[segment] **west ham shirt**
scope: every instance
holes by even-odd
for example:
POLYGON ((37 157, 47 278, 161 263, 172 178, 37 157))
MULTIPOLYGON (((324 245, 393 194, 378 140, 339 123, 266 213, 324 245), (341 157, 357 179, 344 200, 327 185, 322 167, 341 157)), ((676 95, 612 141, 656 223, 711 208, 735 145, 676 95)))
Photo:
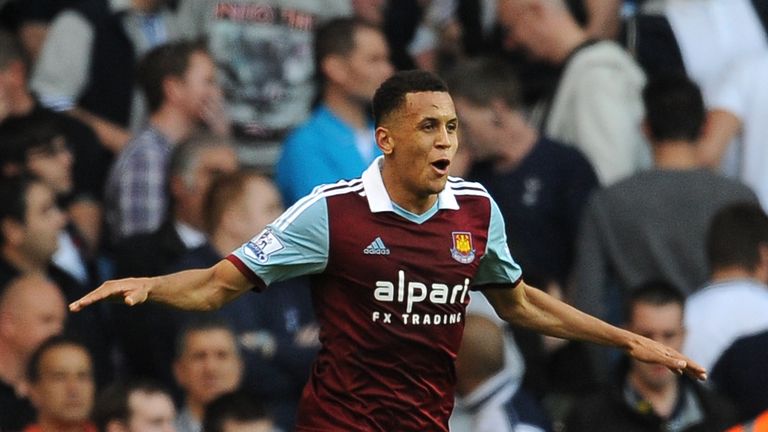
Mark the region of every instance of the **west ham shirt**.
POLYGON ((432 209, 418 216, 392 203, 380 175, 381 157, 370 166, 359 179, 318 187, 227 258, 261 290, 271 283, 301 275, 313 274, 313 302, 319 323, 322 347, 302 396, 296 431, 446 431, 452 407, 455 382, 454 360, 461 341, 465 310, 469 300, 468 289, 489 284, 510 284, 510 288, 520 280, 521 270, 508 253, 503 220, 496 205, 482 186, 451 177, 432 209))

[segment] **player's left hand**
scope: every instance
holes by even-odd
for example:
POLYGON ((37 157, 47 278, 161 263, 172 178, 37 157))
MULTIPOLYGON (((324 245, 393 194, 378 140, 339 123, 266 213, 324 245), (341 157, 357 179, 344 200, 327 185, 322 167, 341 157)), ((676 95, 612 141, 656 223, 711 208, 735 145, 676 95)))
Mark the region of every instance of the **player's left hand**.
POLYGON ((695 379, 702 380, 707 380, 707 371, 701 366, 686 356, 667 346, 645 337, 638 336, 631 343, 627 351, 628 354, 637 360, 649 363, 655 363, 663 365, 677 374, 686 374, 695 379))

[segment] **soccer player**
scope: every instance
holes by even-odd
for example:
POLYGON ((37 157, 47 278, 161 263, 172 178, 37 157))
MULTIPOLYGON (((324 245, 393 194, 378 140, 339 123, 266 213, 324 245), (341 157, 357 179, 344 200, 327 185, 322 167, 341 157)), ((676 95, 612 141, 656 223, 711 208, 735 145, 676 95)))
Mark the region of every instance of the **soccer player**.
POLYGON ((358 179, 321 187, 294 205, 259 234, 213 267, 156 277, 109 281, 69 306, 74 312, 104 298, 117 296, 130 306, 152 299, 185 309, 213 309, 251 289, 261 290, 273 282, 304 274, 313 274, 313 293, 322 346, 299 406, 297 432, 349 430, 447 431, 455 384, 454 361, 461 340, 468 289, 481 290, 502 318, 509 322, 560 337, 586 340, 622 348, 637 360, 663 364, 674 371, 705 379, 706 370, 669 347, 610 325, 567 306, 523 282, 521 271, 507 250, 503 223, 496 204, 479 184, 448 177, 448 168, 458 146, 458 122, 451 97, 443 81, 426 71, 408 71, 395 74, 381 85, 373 99, 377 143, 383 154, 358 179))

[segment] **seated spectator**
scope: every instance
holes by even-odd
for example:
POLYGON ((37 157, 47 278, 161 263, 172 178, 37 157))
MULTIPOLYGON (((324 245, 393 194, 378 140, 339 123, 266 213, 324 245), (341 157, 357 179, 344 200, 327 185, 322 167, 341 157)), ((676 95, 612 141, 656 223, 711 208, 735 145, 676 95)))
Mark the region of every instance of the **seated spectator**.
POLYGON ((42 124, 51 125, 44 127, 46 131, 54 130, 56 135, 62 136, 73 156, 70 198, 67 204, 75 224, 83 235, 91 251, 96 249, 100 235, 102 189, 112 157, 112 152, 104 148, 92 130, 82 122, 70 116, 58 113, 42 107, 30 90, 27 81, 27 64, 23 54, 16 40, 8 34, 0 32, 0 92, 7 105, 7 116, 0 115, 0 142, 5 143, 9 141, 38 134, 38 126, 42 124))
POLYGON ((30 357, 40 344, 50 337, 60 333, 63 329, 66 315, 66 307, 65 300, 59 288, 41 276, 29 274, 17 277, 0 288, 0 431, 19 431, 34 420, 35 416, 34 408, 26 396, 26 366, 30 357))
POLYGON ((737 340, 721 355, 711 371, 710 378, 717 391, 732 400, 739 412, 740 420, 747 421, 760 415, 764 410, 768 410, 768 370, 765 366, 768 362, 768 330, 750 336, 746 336, 737 340))
MULTIPOLYGON (((162 224, 168 212, 167 169, 172 150, 179 143, 189 138, 204 119, 212 121, 208 116, 221 95, 215 78, 216 70, 213 61, 201 43, 184 41, 166 44, 154 49, 143 58, 138 68, 138 81, 146 97, 151 114, 147 125, 135 135, 120 153, 111 169, 106 186, 106 219, 113 243, 132 235, 151 232, 162 224)), ((225 135, 227 131, 225 125, 219 127, 219 134, 225 135)), ((220 120, 224 115, 220 113, 215 116, 220 120)))
POLYGON ((510 432, 523 430, 532 432, 552 430, 543 410, 534 399, 526 394, 504 368, 504 340, 503 329, 497 324, 484 316, 468 314, 466 317, 463 340, 456 359, 457 382, 456 386, 457 400, 450 422, 450 431, 461 432, 510 432))
MULTIPOLYGON (((727 402, 688 377, 683 375, 677 376, 665 368, 631 359, 625 359, 612 385, 589 397, 577 401, 565 423, 566 431, 573 432, 659 431, 663 430, 681 432, 705 431, 718 432, 730 426, 734 423, 734 413, 727 402)), ((684 306, 684 297, 677 288, 664 282, 654 280, 632 290, 627 303, 627 329, 665 344, 674 349, 680 349, 686 337, 686 331, 683 324, 684 306)))
MULTIPOLYGON (((200 134, 175 147, 170 157, 168 172, 171 209, 162 225, 151 233, 134 235, 117 244, 114 251, 115 271, 116 277, 142 277, 159 275, 177 262, 187 251, 200 247, 206 240, 204 229, 204 200, 212 181, 219 176, 237 169, 236 152, 227 139, 208 134, 200 134)), ((177 316, 181 313, 157 304, 144 304, 129 310, 124 305, 114 304, 112 309, 118 322, 117 335, 124 357, 125 373, 130 376, 152 378, 172 389, 175 385, 170 365, 174 356, 173 346, 178 330, 177 316), (152 333, 155 337, 147 339, 147 333, 152 333)))
MULTIPOLYGON (((59 246, 59 239, 67 222, 65 216, 56 204, 54 191, 42 180, 24 177, 0 180, 0 230, 0 286, 11 279, 23 274, 32 274, 43 275, 55 282, 68 302, 80 297, 87 291, 88 286, 83 285, 53 262, 53 257, 59 246)), ((66 331, 82 339, 96 360, 95 365, 96 376, 99 383, 105 383, 111 378, 112 366, 110 354, 112 343, 107 309, 98 307, 84 315, 73 315, 67 322, 66 331)))
POLYGON ((268 415, 260 400, 245 392, 239 391, 225 394, 215 399, 206 407, 203 428, 204 432, 275 432, 273 421, 268 415))
POLYGON ((97 432, 95 427, 89 418, 94 401, 95 387, 92 358, 84 344, 63 336, 54 336, 44 342, 33 354, 28 364, 27 375, 30 397, 37 411, 36 423, 26 427, 23 432, 56 432, 60 431, 77 432, 97 432))
POLYGON ((87 0, 73 2, 53 19, 39 58, 32 73, 31 85, 46 106, 58 111, 64 111, 88 123, 96 132, 103 143, 117 154, 129 139, 131 131, 137 130, 143 123, 146 116, 140 95, 134 89, 137 60, 152 48, 175 38, 178 33, 174 17, 164 0, 120 1, 87 0))
MULTIPOLYGON (((243 387, 268 402, 276 423, 284 430, 293 430, 298 403, 319 347, 318 328, 312 309, 308 278, 299 278, 277 283, 258 296, 246 294, 225 305, 215 314, 231 323, 236 334, 245 359, 245 373, 243 387)), ((208 237, 207 243, 186 253, 169 271, 177 271, 194 268, 204 268, 215 264, 241 245, 244 240, 261 231, 283 212, 278 191, 270 179, 254 172, 242 171, 219 177, 211 186, 204 208, 208 237)), ((194 314, 176 311, 166 316, 170 319, 178 317, 177 326, 194 314)))
POLYGON ((709 281, 702 288, 687 299, 685 319, 688 335, 683 351, 707 369, 711 369, 725 350, 740 337, 768 330, 768 242, 768 217, 757 203, 731 205, 718 212, 712 222, 707 237, 706 250, 711 273, 709 281))
POLYGON ((579 151, 543 137, 525 120, 519 86, 508 67, 502 63, 487 59, 479 59, 458 67, 449 84, 461 122, 462 133, 474 163, 465 178, 482 183, 495 199, 506 221, 508 242, 514 258, 528 273, 553 275, 563 284, 571 270, 575 237, 583 209, 590 195, 598 186, 598 180, 590 164, 579 151))
POLYGON ((286 205, 290 206, 320 184, 333 183, 339 180, 359 177, 368 165, 380 154, 374 138, 374 129, 369 107, 374 93, 378 87, 392 72, 387 44, 381 31, 376 27, 351 18, 339 18, 331 21, 318 30, 315 40, 316 72, 322 96, 320 103, 307 121, 297 127, 285 141, 276 168, 276 180, 286 205))
POLYGON ((597 42, 590 40, 589 36, 570 14, 563 0, 499 0, 499 20, 515 42, 533 57, 561 67, 562 72, 543 116, 541 128, 548 137, 574 146, 582 151, 594 167, 601 184, 609 185, 650 165, 649 149, 640 128, 643 112, 641 93, 645 80, 643 72, 631 57, 615 42, 605 40, 597 42))
POLYGON ((175 432, 175 409, 173 400, 169 391, 162 386, 151 381, 141 380, 143 381, 133 381, 127 384, 117 383, 111 385, 99 394, 94 407, 93 419, 95 424, 100 432, 175 432))
POLYGON ((241 381, 243 366, 235 335, 227 324, 214 320, 202 320, 190 323, 180 334, 177 345, 177 356, 173 366, 176 379, 185 392, 184 404, 176 420, 177 432, 201 432, 202 424, 206 405, 221 395, 234 391, 239 387, 241 381))
POLYGON ((654 168, 634 175, 595 194, 586 209, 578 237, 573 286, 568 294, 576 306, 599 316, 619 323, 621 298, 633 287, 652 279, 668 280, 687 294, 697 290, 706 280, 708 271, 705 250, 706 232, 715 213, 726 205, 742 201, 757 201, 754 193, 741 183, 710 172, 699 162, 697 145, 704 123, 705 112, 701 93, 694 83, 682 75, 670 75, 651 80, 642 92, 646 112, 644 128, 654 152, 654 168))

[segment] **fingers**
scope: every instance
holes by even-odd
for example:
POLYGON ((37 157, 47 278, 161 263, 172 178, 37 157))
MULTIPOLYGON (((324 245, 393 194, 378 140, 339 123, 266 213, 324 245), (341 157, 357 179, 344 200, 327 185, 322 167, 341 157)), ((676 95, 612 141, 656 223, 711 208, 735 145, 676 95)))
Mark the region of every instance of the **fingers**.
POLYGON ((119 284, 112 281, 108 281, 103 284, 80 299, 73 302, 69 305, 69 310, 73 312, 78 312, 84 308, 89 306, 92 304, 110 297, 122 294, 125 296, 125 303, 131 306, 141 301, 141 300, 135 298, 123 290, 119 284))

